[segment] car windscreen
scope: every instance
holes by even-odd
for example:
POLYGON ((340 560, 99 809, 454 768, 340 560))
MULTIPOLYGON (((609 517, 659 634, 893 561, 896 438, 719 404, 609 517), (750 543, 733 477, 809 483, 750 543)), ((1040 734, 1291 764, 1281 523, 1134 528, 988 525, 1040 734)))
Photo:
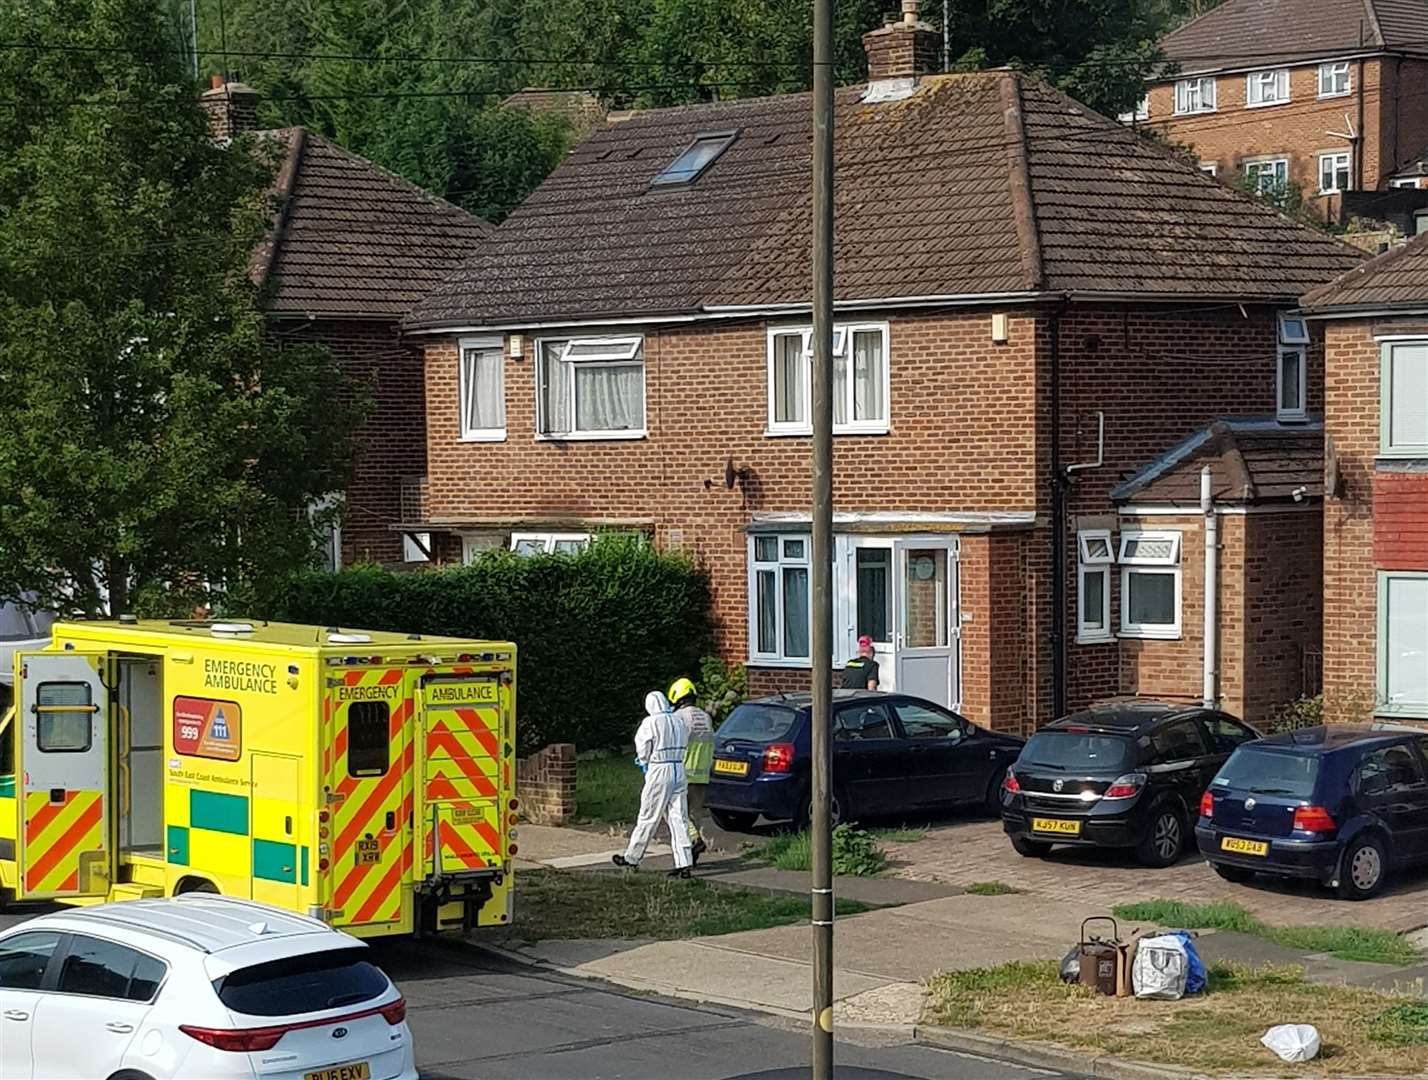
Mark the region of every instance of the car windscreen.
POLYGON ((1263 748, 1243 747, 1234 752, 1214 779, 1213 784, 1253 794, 1282 796, 1307 800, 1313 796, 1321 759, 1315 755, 1281 752, 1263 748))
POLYGON ((213 983, 222 1004, 236 1012, 258 1016, 284 1016, 325 1010, 360 1004, 381 997, 390 984, 385 974, 368 960, 369 951, 365 946, 300 955, 238 969, 213 983))
POLYGON ((798 717, 795 711, 786 707, 747 702, 736 707, 718 730, 718 738, 721 742, 733 739, 765 744, 776 742, 788 738, 793 730, 798 717))
POLYGON ((1132 768, 1134 761, 1134 744, 1130 738, 1099 733, 1059 730, 1043 730, 1034 734, 1025 745, 1018 760, 1018 764, 1061 771, 1122 772, 1132 768))

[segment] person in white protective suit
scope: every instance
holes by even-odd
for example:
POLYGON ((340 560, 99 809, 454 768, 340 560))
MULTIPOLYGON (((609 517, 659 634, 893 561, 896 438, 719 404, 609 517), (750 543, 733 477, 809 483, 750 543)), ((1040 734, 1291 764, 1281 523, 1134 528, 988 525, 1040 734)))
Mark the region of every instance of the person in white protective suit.
POLYGON ((635 737, 636 759, 646 771, 639 813, 625 853, 612 856, 616 865, 631 868, 637 867, 661 819, 668 823, 675 866, 669 876, 687 878, 691 876, 692 854, 688 824, 687 783, 684 763, 687 747, 687 727, 674 713, 664 693, 654 691, 647 695, 645 703, 647 715, 641 723, 635 737))

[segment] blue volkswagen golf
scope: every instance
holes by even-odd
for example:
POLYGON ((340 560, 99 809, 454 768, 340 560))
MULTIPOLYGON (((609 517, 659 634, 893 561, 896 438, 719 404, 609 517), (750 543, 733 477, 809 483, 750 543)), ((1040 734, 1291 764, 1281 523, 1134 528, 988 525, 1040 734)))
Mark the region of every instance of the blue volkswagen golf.
POLYGON ((1348 899, 1367 899, 1384 889, 1394 869, 1428 861, 1428 733, 1405 729, 1336 725, 1286 732, 1237 748, 1203 795, 1195 837, 1201 852, 1223 879, 1246 882, 1256 873, 1318 880, 1348 899))

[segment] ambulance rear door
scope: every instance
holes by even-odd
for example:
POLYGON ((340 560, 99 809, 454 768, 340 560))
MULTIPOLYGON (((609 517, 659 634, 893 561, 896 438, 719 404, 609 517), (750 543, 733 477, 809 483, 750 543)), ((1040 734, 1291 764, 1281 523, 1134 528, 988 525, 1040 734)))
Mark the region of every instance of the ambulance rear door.
POLYGON ((17 895, 22 899, 106 897, 115 877, 113 831, 111 818, 112 770, 110 735, 110 695, 103 676, 109 664, 105 653, 67 651, 17 654, 18 789, 23 819, 19 837, 19 877, 17 895))

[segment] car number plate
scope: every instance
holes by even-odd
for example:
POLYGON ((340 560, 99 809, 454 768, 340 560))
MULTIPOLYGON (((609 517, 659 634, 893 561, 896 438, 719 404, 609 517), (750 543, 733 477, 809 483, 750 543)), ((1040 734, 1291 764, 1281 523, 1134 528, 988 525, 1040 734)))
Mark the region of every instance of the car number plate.
POLYGON ((452 807, 450 814, 450 821, 456 825, 467 825, 481 822, 484 817, 483 811, 476 807, 452 807))
POLYGON ((1077 820, 1041 818, 1032 818, 1032 830, 1036 832, 1051 833, 1065 835, 1079 835, 1082 823, 1077 820))
POLYGON ((370 1066, 368 1062, 362 1061, 322 1069, 305 1073, 302 1080, 370 1080, 370 1066))
POLYGON ((1221 839, 1221 849, 1225 851, 1262 857, 1267 856, 1269 843, 1227 836, 1221 839))
POLYGON ((715 759, 712 766, 712 771, 716 773, 741 776, 747 775, 749 767, 747 761, 738 761, 726 759, 715 759))
POLYGON ((365 865, 376 864, 380 862, 380 841, 376 839, 360 839, 356 841, 355 854, 356 865, 365 865))

